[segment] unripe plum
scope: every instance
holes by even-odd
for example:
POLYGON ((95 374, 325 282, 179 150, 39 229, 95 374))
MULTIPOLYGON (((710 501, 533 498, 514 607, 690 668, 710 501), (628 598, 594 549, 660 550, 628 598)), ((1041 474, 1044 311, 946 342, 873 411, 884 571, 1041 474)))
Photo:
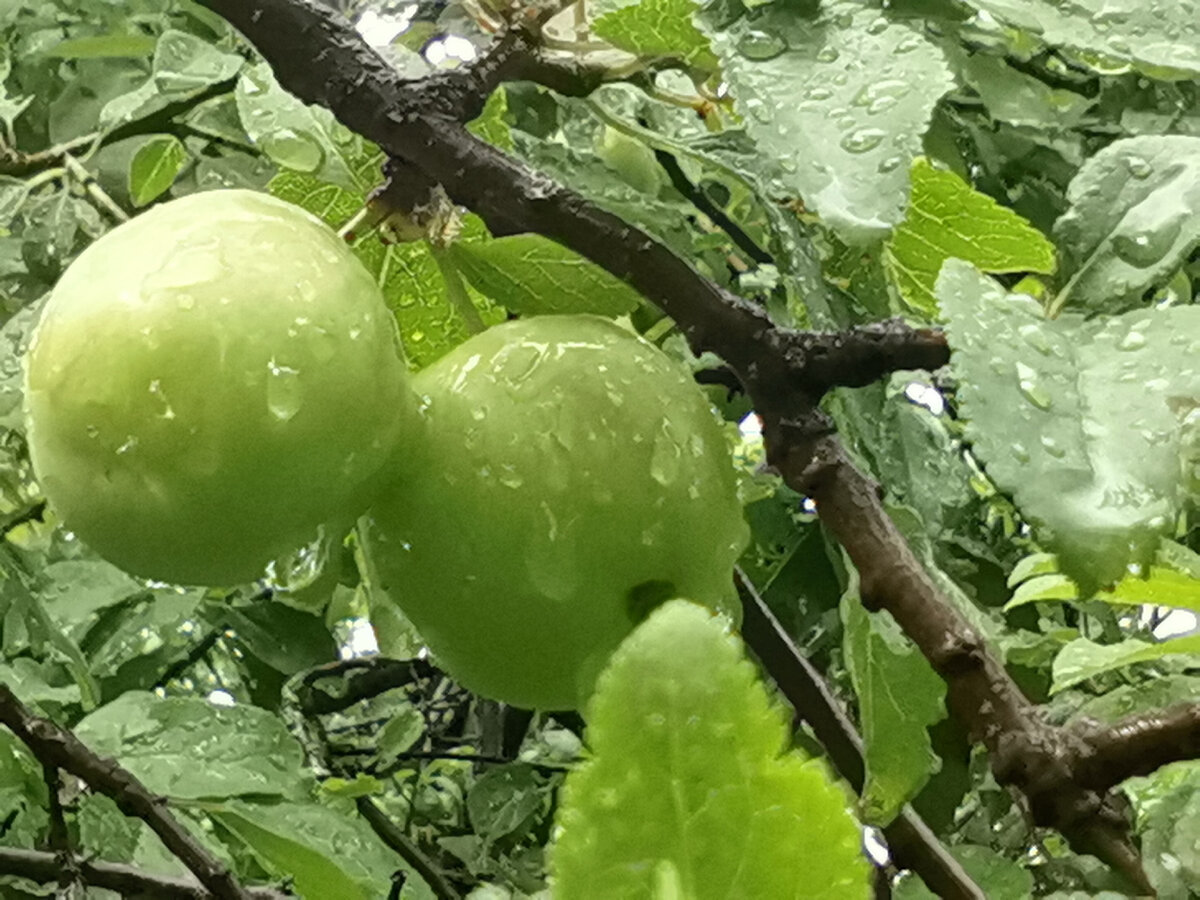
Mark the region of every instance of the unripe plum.
POLYGON ((707 401, 686 371, 657 348, 607 319, 566 314, 511 321, 474 337, 413 378, 425 424, 419 451, 372 510, 367 549, 383 587, 418 629, 439 662, 463 685, 486 696, 529 708, 560 709, 582 705, 610 653, 641 619, 667 598, 684 596, 736 615, 731 570, 747 538, 726 438, 707 401))
POLYGON ((66 526, 106 559, 134 574, 175 583, 225 585, 256 579, 270 560, 307 542, 327 521, 349 522, 363 510, 374 477, 416 415, 395 325, 373 278, 331 229, 301 208, 256 191, 224 190, 196 194, 158 206, 109 232, 86 249, 62 275, 43 311, 26 359, 26 413, 33 466, 47 498, 66 526))

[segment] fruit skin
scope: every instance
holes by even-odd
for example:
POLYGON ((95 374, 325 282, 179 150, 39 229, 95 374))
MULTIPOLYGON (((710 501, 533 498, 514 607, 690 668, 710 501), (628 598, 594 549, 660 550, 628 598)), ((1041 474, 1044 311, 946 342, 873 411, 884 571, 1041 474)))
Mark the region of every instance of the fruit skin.
POLYGON ((66 527, 108 560, 133 574, 174 583, 228 585, 258 578, 269 561, 310 539, 329 520, 350 521, 365 508, 369 484, 415 417, 394 321, 373 279, 333 231, 304 210, 268 195, 244 189, 199 193, 155 207, 96 240, 64 273, 43 310, 26 359, 26 412, 31 456, 41 487, 66 527))
POLYGON ((474 337, 413 378, 425 421, 421 455, 371 511, 367 548, 380 584, 416 626, 434 654, 452 676, 477 693, 523 707, 566 710, 582 704, 612 650, 655 605, 683 595, 735 615, 738 609, 731 587, 732 567, 747 538, 727 442, 702 393, 683 369, 653 346, 605 318, 569 315, 531 318, 505 323, 474 337))

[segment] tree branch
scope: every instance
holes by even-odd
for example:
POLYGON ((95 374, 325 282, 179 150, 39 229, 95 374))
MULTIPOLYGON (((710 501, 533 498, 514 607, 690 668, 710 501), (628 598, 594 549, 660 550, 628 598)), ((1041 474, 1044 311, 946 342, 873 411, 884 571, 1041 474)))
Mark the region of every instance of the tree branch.
POLYGON ((171 814, 162 798, 152 795, 140 781, 113 760, 99 757, 69 732, 49 721, 33 715, 6 685, 0 683, 0 723, 8 727, 31 751, 42 764, 56 767, 81 779, 94 790, 111 798, 125 814, 141 819, 155 832, 169 851, 178 857, 217 900, 250 900, 251 895, 238 882, 227 868, 203 846, 171 814))
POLYGON ((1095 789, 1107 789, 1130 777, 1147 774, 1169 763, 1200 758, 1200 704, 1183 704, 1161 711, 1129 717, 1106 727, 1090 721, 1081 727, 1081 736, 1088 748, 1081 759, 1078 774, 1079 781, 1095 789))
MULTIPOLYGON (((181 878, 152 874, 129 865, 80 859, 76 863, 76 872, 78 879, 89 886, 106 889, 127 896, 145 897, 149 900, 211 900, 215 895, 200 884, 181 878)), ((0 847, 0 874, 20 877, 45 884, 56 884, 62 872, 61 858, 55 853, 42 851, 0 847)), ((269 888, 258 887, 246 889, 246 896, 252 900, 294 900, 294 896, 269 888)))

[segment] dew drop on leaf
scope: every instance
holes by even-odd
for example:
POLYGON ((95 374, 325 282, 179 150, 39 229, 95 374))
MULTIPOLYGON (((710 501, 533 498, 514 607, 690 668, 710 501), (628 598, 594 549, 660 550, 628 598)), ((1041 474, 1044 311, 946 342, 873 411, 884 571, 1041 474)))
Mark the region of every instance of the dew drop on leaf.
POLYGON ((753 29, 740 36, 737 42, 737 49, 745 58, 755 61, 767 61, 777 57, 788 49, 786 41, 780 34, 753 29))

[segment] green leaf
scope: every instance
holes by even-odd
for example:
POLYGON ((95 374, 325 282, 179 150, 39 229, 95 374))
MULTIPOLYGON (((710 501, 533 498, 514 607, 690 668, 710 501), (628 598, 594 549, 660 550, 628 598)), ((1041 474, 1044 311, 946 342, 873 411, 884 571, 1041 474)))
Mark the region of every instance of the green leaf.
POLYGON ((481 114, 467 125, 469 131, 491 144, 507 152, 511 152, 513 148, 512 133, 507 121, 508 108, 507 93, 502 85, 490 94, 481 114))
POLYGON ((1009 575, 1007 581, 1007 586, 1011 588, 1030 578, 1040 575, 1053 574, 1057 572, 1058 566, 1058 560, 1054 554, 1046 553, 1034 553, 1024 557, 1016 563, 1009 575))
POLYGON ((730 29, 712 33, 713 45, 746 127, 762 153, 779 161, 785 184, 845 240, 858 245, 882 238, 901 219, 908 191, 910 163, 922 152, 921 141, 937 101, 954 83, 941 51, 909 23, 883 17, 877 9, 849 0, 821 4, 821 14, 815 21, 797 14, 790 6, 773 4, 751 22, 742 20, 730 29), (759 46, 765 39, 780 48, 772 57, 759 46))
POLYGON ((1006 605, 1005 610, 1033 602, 1056 600, 1073 600, 1078 598, 1078 589, 1074 581, 1064 575, 1057 573, 1050 573, 1029 578, 1022 582, 1006 605))
POLYGON ((1110 591, 1100 592, 1094 598, 1115 605, 1140 605, 1145 604, 1185 609, 1200 612, 1200 578, 1168 568, 1156 566, 1151 568, 1145 578, 1127 576, 1110 591))
POLYGON ((497 303, 515 312, 530 315, 553 313, 593 313, 614 317, 631 311, 641 303, 640 295, 625 283, 578 254, 547 238, 534 234, 520 234, 492 240, 454 244, 451 254, 462 272, 475 288, 497 303))
POLYGON ((609 3, 600 8, 607 9, 615 4, 617 8, 606 11, 594 19, 592 25, 595 35, 621 49, 640 57, 663 57, 680 60, 690 67, 708 70, 716 69, 717 61, 709 47, 709 42, 691 20, 698 6, 692 0, 636 0, 625 5, 609 3))
MULTIPOLYGON (((960 862, 964 870, 981 889, 989 900, 1027 900, 1034 897, 1034 880, 1032 874, 1019 863, 1007 858, 989 847, 977 845, 963 844, 948 848, 951 855, 960 862)), ((896 900, 936 900, 936 895, 923 885, 917 877, 910 875, 898 885, 893 895, 896 900)))
POLYGON ((160 698, 149 693, 129 692, 83 718, 74 733, 95 752, 114 757, 153 792, 177 799, 221 798, 240 795, 295 796, 308 793, 308 781, 302 770, 303 752, 279 718, 266 711, 241 705, 222 709, 198 698, 160 698))
POLYGON ((896 229, 885 247, 884 264, 904 299, 911 306, 927 314, 934 314, 938 308, 932 291, 943 264, 949 257, 966 260, 985 272, 1034 272, 1048 274, 1055 270, 1055 247, 1024 219, 986 195, 978 192, 952 172, 936 169, 924 158, 918 158, 911 167, 912 189, 906 218, 896 229))
POLYGON ((191 93, 233 78, 242 68, 246 60, 239 54, 222 51, 212 43, 197 36, 176 30, 166 30, 159 38, 153 61, 153 80, 157 88, 164 93, 191 93))
POLYGON ((400 900, 434 900, 434 895, 421 877, 380 840, 363 819, 335 808, 315 803, 251 803, 234 801, 210 810, 210 814, 245 842, 267 868, 291 879, 300 896, 314 900, 327 900, 359 897, 380 900, 390 896, 391 874, 401 869, 406 877, 400 900))
POLYGON ((1068 4, 1025 2, 1010 0, 970 0, 969 5, 998 19, 1037 36, 1048 45, 1072 48, 1105 58, 1137 63, 1148 69, 1160 67, 1200 74, 1200 43, 1197 39, 1195 6, 1170 0, 1153 0, 1113 7, 1104 0, 1075 0, 1068 4))
POLYGON ((1108 693, 1091 699, 1078 708, 1071 716, 1072 722, 1087 718, 1091 718, 1103 723, 1111 723, 1138 713, 1158 711, 1182 703, 1194 703, 1196 698, 1200 696, 1200 677, 1193 675, 1176 674, 1172 675, 1159 675, 1150 680, 1135 684, 1123 685, 1108 693))
POLYGON ((786 750, 787 730, 782 712, 774 706, 724 620, 689 602, 677 600, 662 605, 619 647, 599 681, 586 718, 593 758, 567 777, 558 812, 559 838, 551 854, 555 900, 595 899, 599 885, 605 897, 684 897, 702 900, 730 897, 796 897, 850 900, 869 896, 867 867, 862 856, 859 828, 846 810, 847 794, 829 778, 823 763, 786 750))
POLYGON ((1053 680, 1051 691, 1058 692, 1100 674, 1143 662, 1153 662, 1174 654, 1200 654, 1200 635, 1191 635, 1156 643, 1132 639, 1109 645, 1103 645, 1081 638, 1073 641, 1061 650, 1053 663, 1053 680))
POLYGON ((209 814, 219 823, 243 841, 265 867, 289 879, 300 897, 314 900, 337 897, 342 900, 369 900, 378 895, 368 890, 364 884, 349 875, 337 862, 338 856, 332 853, 323 853, 295 837, 288 822, 273 822, 274 829, 257 821, 259 809, 242 805, 237 809, 210 810, 209 814))
POLYGON ((993 119, 1015 125, 1045 129, 1056 132, 1076 127, 1098 100, 1094 97, 1087 97, 1069 90, 1052 87, 1035 77, 1017 70, 1002 57, 978 52, 967 52, 959 43, 943 42, 943 50, 959 70, 960 75, 979 96, 993 119))
POLYGON ((245 643, 248 650, 265 663, 286 676, 336 659, 336 645, 321 617, 298 610, 279 602, 259 601, 250 606, 222 608, 216 615, 236 631, 239 640, 245 643))
POLYGON ((183 144, 172 135, 156 135, 143 143, 131 160, 129 172, 129 194, 135 206, 143 206, 157 198, 168 190, 187 163, 189 156, 183 144))
POLYGON ((540 779, 532 767, 524 763, 514 763, 490 770, 475 782, 467 795, 466 807, 474 831, 486 840, 494 841, 509 835, 521 836, 526 833, 548 801, 544 780, 540 779))
POLYGON ((267 65, 263 63, 245 69, 238 81, 235 96, 242 126, 247 134, 273 162, 286 169, 314 176, 317 181, 352 191, 362 188, 361 181, 351 171, 351 165, 363 141, 348 136, 326 109, 308 106, 282 88, 267 65))
POLYGON ((1059 556, 1060 569, 1078 583, 1083 594, 1122 579, 1129 564, 1149 565, 1162 533, 1169 531, 1188 496, 1184 473, 1196 462, 1186 460, 1188 423, 1200 395, 1200 306, 1148 310, 1093 321, 1071 314, 1049 321, 1031 298, 1006 294, 1000 286, 961 261, 949 260, 935 287, 947 325, 971 442, 990 476, 1001 489, 1013 494, 1020 510, 1040 527, 1039 534, 1059 556))
POLYGON ((48 818, 45 808, 47 804, 47 789, 41 773, 41 767, 21 742, 6 729, 0 732, 0 820, 6 823, 2 844, 6 846, 33 846, 42 839, 48 818))
POLYGON ((1118 312, 1142 305, 1142 296, 1149 288, 1166 283, 1200 243, 1200 138, 1181 136, 1144 136, 1114 141, 1086 162, 1069 186, 1067 198, 1071 206, 1054 227, 1064 254, 1064 274, 1071 276, 1056 300, 1056 309, 1069 304, 1091 311, 1118 312))
POLYGON ((859 703, 865 749, 867 776, 859 807, 865 820, 880 826, 890 823, 906 802, 914 798, 941 764, 933 750, 928 728, 945 717, 945 685, 888 614, 869 615, 856 597, 848 593, 842 600, 841 613, 845 626, 843 641, 846 665, 859 703))
POLYGON ((147 591, 144 585, 111 564, 98 559, 60 560, 48 565, 39 573, 38 592, 45 602, 48 612, 62 625, 70 627, 85 621, 93 615, 130 597, 147 591))
POLYGON ((49 56, 66 59, 126 58, 144 58, 149 56, 155 51, 156 39, 146 34, 107 33, 66 39, 46 51, 49 56))
POLYGON ((36 705, 51 704, 59 705, 78 704, 81 699, 81 692, 78 685, 53 686, 47 681, 49 665, 40 663, 28 658, 17 658, 8 663, 0 663, 0 682, 12 690, 23 703, 36 705))

